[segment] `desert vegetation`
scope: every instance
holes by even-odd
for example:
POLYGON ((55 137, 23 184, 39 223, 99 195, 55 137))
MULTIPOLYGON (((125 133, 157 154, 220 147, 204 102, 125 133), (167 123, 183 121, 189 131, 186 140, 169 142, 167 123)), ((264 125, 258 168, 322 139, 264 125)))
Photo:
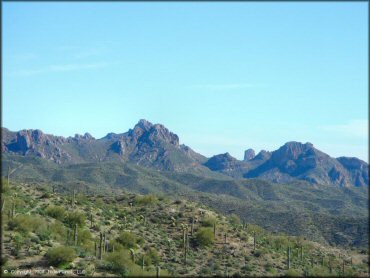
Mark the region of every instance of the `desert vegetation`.
POLYGON ((367 276, 367 253, 355 250, 332 247, 311 241, 304 238, 271 233, 256 225, 242 221, 236 214, 222 215, 199 203, 183 200, 166 198, 152 194, 148 195, 133 194, 121 190, 111 194, 87 193, 77 190, 68 191, 50 184, 30 184, 12 181, 9 184, 3 179, 2 196, 3 243, 2 268, 3 273, 14 276, 14 270, 53 269, 71 271, 72 275, 97 276, 279 276, 367 276))

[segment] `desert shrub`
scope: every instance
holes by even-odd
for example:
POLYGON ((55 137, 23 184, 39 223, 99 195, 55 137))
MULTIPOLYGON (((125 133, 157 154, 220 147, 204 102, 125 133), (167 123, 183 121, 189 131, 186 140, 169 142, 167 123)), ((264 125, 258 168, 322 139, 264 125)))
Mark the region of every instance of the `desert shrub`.
POLYGON ((74 249, 70 247, 60 246, 58 247, 50 248, 46 254, 47 261, 48 261, 50 265, 57 266, 61 265, 62 264, 71 262, 76 258, 76 254, 74 249))
POLYGON ((39 216, 27 215, 19 215, 14 218, 10 220, 9 219, 8 226, 10 230, 14 230, 25 233, 30 232, 35 232, 36 234, 40 234, 47 230, 47 224, 45 220, 39 216))
POLYGON ((19 254, 19 252, 24 245, 25 244, 25 240, 23 236, 21 234, 17 233, 17 235, 16 233, 13 239, 14 246, 13 255, 18 256, 19 254))
POLYGON ((237 214, 232 214, 230 217, 229 222, 230 220, 230 222, 233 226, 237 226, 241 224, 241 220, 240 220, 239 216, 235 215, 237 214))
POLYGON ((203 247, 212 245, 214 242, 214 238, 213 229, 211 228, 200 228, 195 235, 195 240, 196 244, 203 247))
POLYGON ((92 236, 89 230, 85 229, 78 232, 78 244, 85 245, 90 244, 92 240, 92 236))
POLYGON ((138 237, 134 234, 126 231, 123 231, 116 239, 116 241, 122 245, 127 248, 135 248, 136 246, 136 244, 141 243, 142 239, 138 237))
POLYGON ((61 222, 57 221, 56 222, 50 225, 49 227, 51 234, 51 235, 54 239, 58 239, 58 240, 66 237, 66 234, 67 232, 65 227, 61 222))
POLYGON ((70 212, 66 214, 66 216, 64 220, 69 227, 74 227, 76 223, 79 227, 82 227, 85 223, 86 217, 85 219, 85 214, 81 213, 83 212, 73 211, 75 212, 70 212))
POLYGON ((288 277, 296 277, 301 276, 300 273, 293 269, 289 269, 291 270, 286 271, 285 276, 288 277))
POLYGON ((152 205, 158 202, 158 198, 154 195, 150 194, 151 195, 140 196, 136 196, 135 201, 138 205, 152 205))
POLYGON ((213 217, 207 217, 203 219, 202 222, 202 226, 207 227, 214 227, 212 226, 216 223, 216 219, 213 217))
POLYGON ((157 250, 153 248, 150 248, 148 253, 147 254, 147 255, 150 260, 150 262, 154 264, 155 265, 157 265, 160 261, 160 256, 157 250))
MULTIPOLYGON (((155 277, 155 272, 154 267, 149 271, 142 270, 140 266, 133 263, 130 255, 129 251, 124 249, 120 251, 116 251, 112 253, 107 253, 105 259, 103 267, 107 270, 115 273, 122 277, 125 277, 129 275, 135 277, 143 276, 144 277, 155 277)), ((161 276, 168 276, 168 272, 164 269, 161 269, 161 276)))
POLYGON ((65 209, 63 207, 57 206, 49 206, 45 211, 47 215, 61 221, 64 219, 65 213, 65 209))

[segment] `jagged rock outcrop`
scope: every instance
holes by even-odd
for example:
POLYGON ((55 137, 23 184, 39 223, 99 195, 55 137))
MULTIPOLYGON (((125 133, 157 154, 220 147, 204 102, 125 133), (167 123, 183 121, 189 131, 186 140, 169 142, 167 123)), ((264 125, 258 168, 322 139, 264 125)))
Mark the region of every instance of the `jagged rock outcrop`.
POLYGON ((248 161, 254 158, 255 156, 255 151, 252 149, 247 149, 244 154, 244 161, 248 161))

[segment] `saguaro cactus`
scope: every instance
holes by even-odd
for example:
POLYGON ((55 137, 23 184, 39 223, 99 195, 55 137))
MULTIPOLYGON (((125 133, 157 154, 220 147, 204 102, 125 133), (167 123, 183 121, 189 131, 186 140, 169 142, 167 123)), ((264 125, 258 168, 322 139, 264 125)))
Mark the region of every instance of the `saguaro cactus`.
POLYGON ((194 230, 194 217, 192 217, 191 228, 191 236, 193 236, 194 230))
POLYGON ((135 253, 134 249, 130 248, 129 251, 130 249, 131 258, 134 264, 135 262, 135 253))
POLYGON ((142 257, 142 270, 144 270, 144 254, 142 257))
POLYGON ((254 230, 253 235, 253 241, 254 247, 253 247, 255 251, 256 247, 256 233, 254 230))
POLYGON ((303 261, 303 245, 301 245, 300 248, 300 260, 303 261))
POLYGON ((227 233, 225 231, 224 238, 224 244, 228 243, 227 242, 227 233))
POLYGON ((332 256, 330 256, 329 259, 329 270, 331 274, 333 271, 332 260, 332 256))
POLYGON ((92 212, 91 214, 90 212, 90 228, 94 227, 93 226, 94 221, 93 216, 92 212))
POLYGON ((79 225, 75 224, 74 235, 74 245, 77 246, 78 238, 78 226, 79 225))
POLYGON ((216 223, 213 224, 213 229, 214 237, 216 237, 216 223))
POLYGON ((342 275, 345 276, 345 258, 343 258, 342 267, 342 275))
POLYGON ((160 277, 160 267, 158 264, 156 267, 156 276, 157 278, 160 277))
POLYGON ((291 248, 290 245, 287 249, 287 266, 288 270, 290 269, 291 265, 291 248))
POLYGON ((321 260, 321 265, 324 266, 324 262, 325 256, 323 254, 321 260))
POLYGON ((99 251, 99 259, 102 260, 103 248, 103 236, 102 232, 100 232, 100 236, 99 251))
POLYGON ((106 243, 105 245, 106 238, 105 233, 104 231, 103 238, 103 253, 105 253, 106 249, 105 251, 106 243))
POLYGON ((95 257, 97 257, 97 243, 95 239, 94 243, 95 257))
POLYGON ((14 218, 15 214, 15 209, 16 207, 15 202, 13 199, 12 205, 11 214, 11 218, 14 218))

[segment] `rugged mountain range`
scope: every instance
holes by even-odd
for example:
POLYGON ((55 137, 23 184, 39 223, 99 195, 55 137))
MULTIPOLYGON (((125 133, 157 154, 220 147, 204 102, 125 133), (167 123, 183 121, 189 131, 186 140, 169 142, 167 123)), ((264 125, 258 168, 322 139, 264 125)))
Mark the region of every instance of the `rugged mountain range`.
POLYGON ((356 158, 341 157, 336 159, 318 150, 310 143, 288 142, 277 150, 272 152, 262 151, 256 155, 253 149, 246 150, 243 162, 232 157, 229 153, 217 155, 208 159, 204 156, 195 152, 189 146, 179 144, 179 137, 160 124, 153 124, 145 120, 140 120, 133 129, 121 134, 110 133, 100 139, 95 139, 88 133, 68 138, 45 134, 40 130, 25 130, 14 132, 2 127, 2 140, 1 145, 2 153, 13 154, 24 156, 37 156, 61 164, 93 163, 111 161, 133 162, 139 165, 168 171, 197 173, 206 176, 218 176, 225 175, 235 178, 259 178, 281 183, 303 180, 316 184, 331 184, 348 187, 352 185, 357 186, 365 186, 369 184, 369 169, 368 164, 361 160, 356 158))
POLYGON ((227 153, 214 156, 204 164, 211 169, 236 178, 260 178, 282 183, 291 182, 298 179, 307 181, 314 184, 333 184, 346 187, 351 185, 360 186, 365 186, 369 184, 369 167, 367 163, 357 158, 342 157, 338 158, 333 158, 317 149, 310 143, 288 142, 277 150, 271 152, 261 151, 256 157, 247 156, 248 158, 241 161, 234 158, 227 153))

